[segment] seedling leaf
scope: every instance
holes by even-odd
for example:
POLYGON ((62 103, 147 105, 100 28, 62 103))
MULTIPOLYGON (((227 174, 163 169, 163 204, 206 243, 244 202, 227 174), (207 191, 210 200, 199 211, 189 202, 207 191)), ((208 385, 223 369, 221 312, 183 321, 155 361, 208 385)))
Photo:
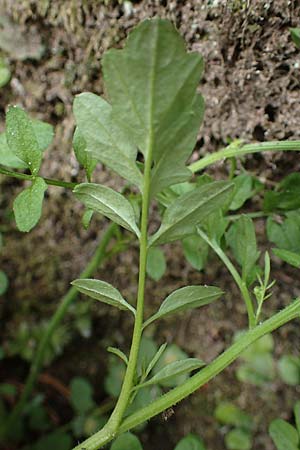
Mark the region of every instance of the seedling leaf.
POLYGON ((42 210, 42 205, 44 197, 44 193, 47 189, 47 185, 43 179, 38 177, 33 181, 32 185, 24 190, 18 195, 14 201, 13 208, 15 216, 16 223, 19 230, 23 232, 29 232, 38 222, 40 218, 42 210))
POLYGON ((284 261, 285 262, 297 268, 300 268, 300 254, 298 253, 292 252, 288 250, 276 248, 273 248, 272 250, 274 254, 284 261))
POLYGON ((83 183, 77 186, 76 186, 73 192, 78 199, 84 203, 86 207, 106 216, 114 222, 120 225, 130 231, 135 233, 139 237, 140 233, 135 222, 135 214, 132 206, 128 200, 122 195, 112 189, 105 186, 93 183, 83 183))
POLYGON ((94 279, 76 279, 71 284, 77 288, 80 292, 90 297, 100 301, 116 307, 122 310, 128 310, 135 314, 135 310, 122 296, 118 290, 108 283, 106 282, 94 279))

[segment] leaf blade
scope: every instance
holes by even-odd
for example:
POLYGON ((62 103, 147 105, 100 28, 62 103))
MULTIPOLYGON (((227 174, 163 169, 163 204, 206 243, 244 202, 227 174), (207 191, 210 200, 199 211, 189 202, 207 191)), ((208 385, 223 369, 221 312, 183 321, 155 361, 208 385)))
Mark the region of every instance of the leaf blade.
POLYGON ((76 279, 71 284, 80 292, 94 299, 98 300, 102 302, 116 307, 122 310, 128 310, 135 315, 135 310, 122 296, 118 290, 108 283, 100 280, 92 279, 76 279))
POLYGON ((73 191, 76 197, 85 204, 86 207, 102 214, 121 226, 134 233, 139 237, 140 233, 135 221, 135 214, 132 206, 128 200, 122 195, 112 189, 105 186, 93 183, 83 183, 76 186, 73 191))

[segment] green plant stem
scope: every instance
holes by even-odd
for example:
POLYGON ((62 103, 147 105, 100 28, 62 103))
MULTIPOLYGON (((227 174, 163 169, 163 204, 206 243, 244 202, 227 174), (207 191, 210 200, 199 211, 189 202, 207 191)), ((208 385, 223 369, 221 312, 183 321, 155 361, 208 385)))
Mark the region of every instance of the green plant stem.
MULTIPOLYGON (((19 179, 23 180, 32 181, 36 178, 32 176, 27 174, 16 172, 0 167, 0 174, 1 174, 19 179)), ((68 182, 52 179, 40 177, 49 185, 51 185, 70 189, 74 189, 75 187, 78 183, 68 182)))
MULTIPOLYGON (((148 420, 158 414, 177 403, 191 394, 209 381, 221 372, 228 366, 250 345, 263 336, 275 330, 290 321, 296 318, 300 318, 300 300, 296 299, 294 302, 261 324, 245 333, 232 345, 223 353, 203 369, 186 381, 180 386, 175 388, 139 411, 126 418, 119 429, 119 433, 125 432, 148 420)), ((86 447, 83 442, 82 448, 86 447)), ((100 444, 96 449, 101 448, 100 444)))
POLYGON ((246 213, 247 217, 255 219, 256 218, 261 218, 268 217, 273 215, 272 213, 268 213, 263 211, 256 211, 258 212, 247 213, 247 212, 240 214, 231 214, 226 216, 226 218, 232 221, 238 220, 240 218, 244 215, 245 215, 246 213))
MULTIPOLYGON (((5 423, 0 427, 0 436, 7 435, 16 421, 22 413, 36 382, 44 361, 46 351, 48 347, 52 334, 64 317, 71 303, 78 297, 79 293, 77 289, 72 286, 61 300, 58 308, 52 317, 46 330, 41 340, 31 365, 29 374, 26 381, 25 386, 18 402, 5 423)), ((88 278, 93 274, 106 257, 106 250, 109 243, 116 230, 116 225, 114 224, 109 225, 102 238, 99 245, 92 258, 81 274, 79 278, 88 278)))
POLYGON ((240 147, 232 146, 232 145, 224 148, 218 151, 206 155, 202 158, 189 166, 189 168, 193 173, 197 172, 218 161, 229 158, 234 157, 239 157, 246 154, 268 151, 300 151, 300 141, 278 141, 268 142, 253 144, 247 144, 240 147))
POLYGON ((232 276, 239 289, 241 293, 246 306, 248 317, 249 327, 250 329, 254 327, 256 322, 255 315, 251 298, 247 287, 245 283, 241 278, 238 272, 230 260, 220 247, 215 240, 211 240, 203 230, 199 226, 197 229, 198 233, 202 238, 214 251, 219 257, 225 265, 232 276))
MULTIPOLYGON (((212 379, 238 358, 245 349, 263 336, 275 330, 290 321, 296 318, 300 318, 300 300, 296 299, 294 302, 261 324, 245 333, 232 345, 224 352, 203 369, 186 381, 180 386, 173 389, 155 401, 125 419, 118 430, 118 434, 123 433, 143 423, 172 406, 176 404, 197 390, 212 379)), ((97 450, 101 448, 115 437, 115 433, 103 433, 103 429, 72 450, 97 450)))

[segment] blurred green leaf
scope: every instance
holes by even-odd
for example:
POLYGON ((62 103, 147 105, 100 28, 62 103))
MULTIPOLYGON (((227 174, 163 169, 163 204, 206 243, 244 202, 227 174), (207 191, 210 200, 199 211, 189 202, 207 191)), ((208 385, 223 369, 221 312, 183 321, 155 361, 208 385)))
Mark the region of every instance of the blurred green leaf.
POLYGON ((142 446, 139 440, 136 436, 129 432, 127 432, 117 437, 115 441, 111 444, 110 450, 143 450, 142 446))
POLYGON ((300 268, 300 252, 299 254, 288 250, 276 248, 272 248, 272 250, 274 254, 285 262, 293 266, 293 267, 300 268))
POLYGON ((299 450, 299 436, 296 429, 291 425, 287 422, 281 419, 275 419, 270 425, 269 429, 269 433, 276 446, 277 450, 299 450))
POLYGON ((225 439, 226 448, 229 450, 251 450, 252 448, 252 439, 250 434, 246 431, 242 429, 238 428, 230 431, 226 434, 225 439))
POLYGON ((278 363, 278 367, 279 373, 281 378, 286 384, 294 386, 300 385, 300 358, 292 355, 283 355, 280 359, 278 363))
POLYGON ((300 28, 290 28, 289 30, 291 34, 292 39, 298 49, 300 48, 300 28))
POLYGON ((164 274, 166 270, 166 262, 165 258, 164 253, 161 248, 155 247, 149 249, 147 257, 147 265, 146 269, 149 276, 151 278, 156 281, 160 280, 164 274))
POLYGON ((202 270, 205 266, 207 261, 209 249, 208 245, 200 236, 196 235, 191 236, 187 237, 182 240, 182 244, 185 257, 190 264, 197 270, 202 270))
POLYGON ((7 276, 1 269, 0 272, 0 295, 3 295, 7 290, 9 284, 7 276))
POLYGON ((85 379, 80 377, 76 377, 72 379, 70 387, 71 391, 71 395, 70 399, 73 407, 78 414, 84 414, 93 408, 95 404, 93 400, 93 388, 91 384, 85 379))
POLYGON ((221 424, 230 425, 242 428, 250 431, 253 427, 253 421, 251 417, 231 402, 225 401, 218 404, 216 409, 214 413, 215 417, 221 424))
POLYGON ((88 181, 90 181, 93 172, 97 164, 97 160, 95 160, 87 150, 87 145, 85 140, 78 127, 76 127, 73 138, 73 146, 77 161, 82 165, 86 172, 88 181))
POLYGON ((69 450, 72 446, 72 440, 71 436, 64 432, 60 431, 54 431, 54 432, 40 438, 38 442, 34 445, 33 446, 33 450, 69 450))
POLYGON ((206 450, 206 448, 204 445, 203 441, 197 436, 193 434, 189 434, 180 440, 177 444, 174 450, 206 450))

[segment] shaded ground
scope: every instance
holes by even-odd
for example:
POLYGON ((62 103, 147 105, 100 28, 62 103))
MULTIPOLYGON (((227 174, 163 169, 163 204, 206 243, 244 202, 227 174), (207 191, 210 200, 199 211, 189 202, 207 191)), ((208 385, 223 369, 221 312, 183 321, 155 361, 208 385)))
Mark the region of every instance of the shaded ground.
MULTIPOLYGON (((120 46, 129 30, 143 18, 156 16, 167 17, 175 23, 187 41, 189 49, 202 53, 206 63, 206 70, 200 88, 206 100, 206 116, 199 135, 197 150, 200 154, 225 146, 227 140, 237 137, 246 140, 300 139, 299 120, 300 55, 290 38, 289 27, 297 25, 300 9, 296 2, 280 1, 254 1, 245 9, 242 1, 216 2, 217 8, 203 1, 143 1, 119 6, 115 1, 106 6, 97 1, 75 2, 71 0, 53 2, 0 0, 0 8, 18 24, 13 33, 19 32, 22 52, 16 53, 15 45, 3 52, 8 57, 13 75, 10 85, 1 90, 0 105, 0 130, 3 126, 5 108, 8 103, 18 103, 35 116, 56 125, 56 138, 43 166, 42 173, 50 177, 79 181, 84 179, 70 148, 74 123, 71 111, 74 95, 85 90, 103 93, 100 62, 103 51, 112 46, 120 46)), ((30 324, 49 317, 58 299, 85 265, 106 223, 98 218, 89 231, 83 231, 80 221, 83 207, 74 202, 71 194, 61 189, 50 188, 40 225, 27 236, 16 231, 10 213, 13 199, 22 186, 18 181, 2 179, 0 205, 2 213, 1 230, 5 231, 6 246, 1 261, 11 281, 11 287, 0 308, 5 319, 1 334, 4 342, 10 337, 26 315, 30 324)), ((162 441, 164 450, 171 450, 178 437, 192 431, 202 435, 210 449, 224 449, 222 435, 211 415, 218 399, 231 399, 255 416, 258 431, 253 448, 259 450, 273 448, 266 434, 267 425, 277 414, 289 419, 291 407, 299 390, 283 387, 276 381, 263 390, 237 383, 234 368, 230 369, 178 407, 167 423, 158 417, 142 435, 147 450, 155 448, 162 441)), ((149 309, 153 310, 162 298, 177 287, 193 282, 217 283, 228 292, 224 303, 187 315, 184 321, 160 324, 155 333, 159 342, 175 342, 192 355, 209 360, 218 354, 230 341, 235 330, 245 325, 245 314, 236 290, 216 261, 209 265, 205 274, 200 274, 184 264, 180 247, 175 245, 171 252, 167 246, 168 266, 167 276, 157 284, 149 281, 147 286, 149 309)), ((75 335, 66 350, 66 356, 57 360, 48 371, 66 384, 78 371, 96 381, 103 376, 104 364, 100 367, 95 355, 105 358, 105 345, 117 343, 125 348, 129 344, 130 326, 125 317, 107 308, 93 305, 93 337, 87 340, 75 335), (80 365, 74 364, 74 349, 80 365)), ((114 256, 99 272, 99 277, 113 283, 129 298, 134 296, 138 261, 137 250, 134 245, 125 254, 114 256)), ((271 181, 300 168, 300 160, 293 155, 275 154, 247 158, 245 165, 253 173, 271 181)), ((299 276, 291 268, 283 275, 280 267, 275 265, 274 276, 279 279, 275 293, 282 292, 270 309, 284 306, 292 296, 299 295, 299 287, 293 280, 299 276)), ((290 350, 299 339, 298 324, 294 323, 276 333, 276 354, 290 350)), ((120 182, 99 168, 96 178, 111 186, 120 182)), ((213 169, 217 176, 227 169, 221 165, 213 169)), ((257 225, 263 237, 263 223, 257 225)), ((100 387, 97 394, 100 399, 103 395, 100 387)), ((26 372, 26 367, 20 366, 20 372, 26 372)), ((3 36, 0 29, 0 48, 3 36)))

